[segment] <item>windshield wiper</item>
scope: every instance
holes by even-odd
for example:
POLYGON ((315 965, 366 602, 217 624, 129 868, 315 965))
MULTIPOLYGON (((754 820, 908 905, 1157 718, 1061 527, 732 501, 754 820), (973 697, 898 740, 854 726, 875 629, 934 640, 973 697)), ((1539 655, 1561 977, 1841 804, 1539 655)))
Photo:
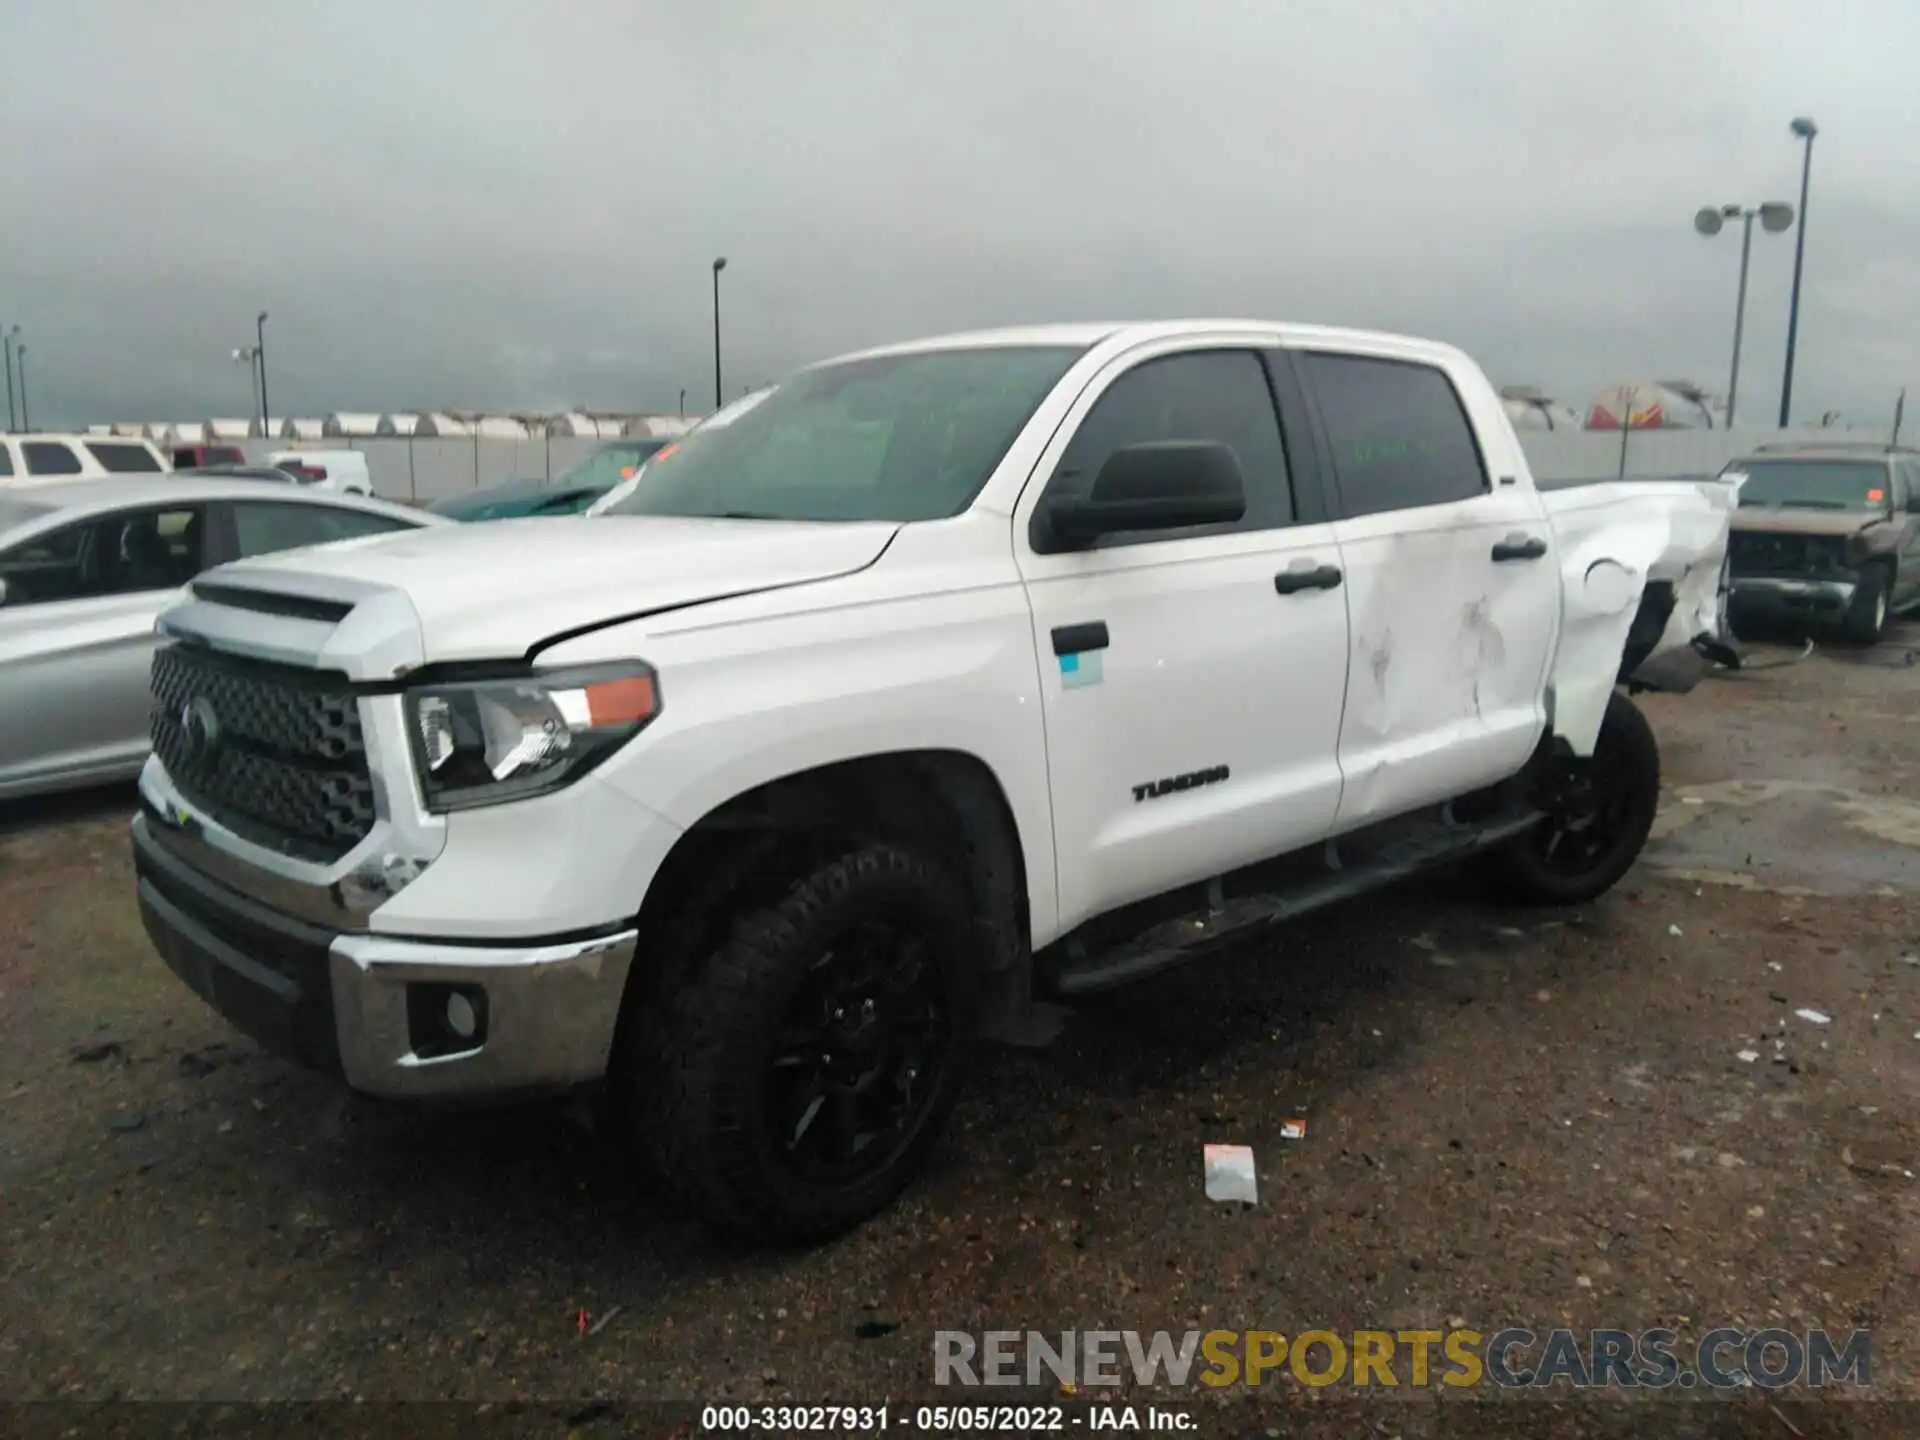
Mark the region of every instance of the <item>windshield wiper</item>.
POLYGON ((1781 508, 1803 508, 1840 510, 1848 508, 1845 502, 1820 499, 1798 498, 1779 501, 1781 508))

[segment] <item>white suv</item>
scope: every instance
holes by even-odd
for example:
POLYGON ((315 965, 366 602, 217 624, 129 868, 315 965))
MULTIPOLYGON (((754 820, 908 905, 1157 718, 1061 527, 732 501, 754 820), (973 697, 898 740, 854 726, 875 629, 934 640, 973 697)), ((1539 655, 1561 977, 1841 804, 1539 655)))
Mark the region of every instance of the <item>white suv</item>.
POLYGON ((116 475, 165 473, 171 468, 162 454, 151 442, 138 437, 58 433, 32 433, 0 436, 0 486, 59 482, 116 475))

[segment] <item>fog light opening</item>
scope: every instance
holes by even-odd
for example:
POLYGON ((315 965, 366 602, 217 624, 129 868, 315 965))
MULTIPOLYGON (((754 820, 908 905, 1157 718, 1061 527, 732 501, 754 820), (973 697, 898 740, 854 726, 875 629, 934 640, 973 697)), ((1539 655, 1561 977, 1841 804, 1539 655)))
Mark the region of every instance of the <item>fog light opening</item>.
POLYGON ((409 1042, 414 1055, 424 1060, 480 1049, 487 1041, 488 1011, 485 991, 478 986, 427 982, 409 983, 407 999, 409 1042))

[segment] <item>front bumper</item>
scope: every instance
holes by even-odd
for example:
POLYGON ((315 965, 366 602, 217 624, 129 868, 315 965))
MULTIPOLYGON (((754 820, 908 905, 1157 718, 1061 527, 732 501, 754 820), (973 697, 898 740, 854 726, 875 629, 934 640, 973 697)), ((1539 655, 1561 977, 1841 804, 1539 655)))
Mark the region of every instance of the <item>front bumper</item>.
POLYGON ((1788 620, 1835 619, 1843 617, 1852 605, 1856 587, 1851 579, 1809 579, 1778 577, 1742 577, 1735 575, 1732 584, 1729 607, 1735 618, 1788 620))
POLYGON ((135 818, 132 833, 141 918, 158 952, 173 971, 211 1006, 262 1046, 309 1067, 339 1074, 351 1088, 370 1095, 400 1099, 502 1098, 568 1089, 604 1076, 636 941, 634 929, 504 945, 343 933, 265 907, 192 868, 157 841, 147 814, 135 818), (449 998, 458 994, 475 1022, 471 1036, 457 1034, 446 1020, 449 998))

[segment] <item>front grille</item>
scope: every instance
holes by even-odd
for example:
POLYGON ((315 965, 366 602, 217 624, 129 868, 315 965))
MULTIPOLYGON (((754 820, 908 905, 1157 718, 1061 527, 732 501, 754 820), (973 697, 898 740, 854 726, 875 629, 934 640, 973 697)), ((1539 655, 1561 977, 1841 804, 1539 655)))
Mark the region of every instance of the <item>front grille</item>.
POLYGON ((1842 544, 1831 537, 1735 531, 1729 538, 1732 569, 1735 577, 1752 576, 1805 577, 1832 573, 1840 569, 1843 553, 1842 544))
POLYGON ((340 858, 371 831, 375 818, 373 791, 357 700, 342 678, 220 655, 195 646, 172 644, 156 650, 152 668, 151 738, 154 750, 181 793, 220 824, 247 839, 288 856, 324 863, 340 858))

